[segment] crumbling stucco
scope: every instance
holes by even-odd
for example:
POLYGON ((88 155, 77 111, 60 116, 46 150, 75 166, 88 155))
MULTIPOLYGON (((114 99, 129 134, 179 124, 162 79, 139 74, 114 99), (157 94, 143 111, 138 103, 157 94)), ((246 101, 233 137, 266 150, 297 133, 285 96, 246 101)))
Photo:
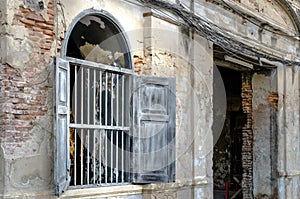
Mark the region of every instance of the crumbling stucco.
MULTIPOLYGON (((254 133, 253 142, 253 173, 254 193, 254 197, 261 198, 261 196, 269 198, 273 198, 277 188, 276 184, 276 180, 277 152, 276 129, 272 126, 276 117, 275 113, 276 107, 273 103, 270 103, 271 96, 274 96, 276 101, 276 95, 274 95, 274 91, 277 89, 274 80, 276 80, 276 73, 273 71, 267 74, 254 74, 252 79, 253 95, 253 135, 254 133)), ((273 99, 271 102, 275 102, 273 99)))
MULTIPOLYGON (((137 74, 176 77, 177 112, 176 117, 177 131, 176 144, 176 183, 169 185, 155 185, 145 186, 145 198, 212 198, 212 164, 213 142, 211 125, 213 121, 212 104, 213 67, 212 43, 201 37, 193 30, 180 25, 176 17, 166 20, 157 13, 153 14, 154 10, 117 0, 80 0, 72 2, 65 0, 60 1, 44 0, 44 8, 39 8, 37 1, 21 0, 14 1, 2 0, 0 4, 0 43, 1 47, 0 86, 1 129, 0 134, 0 197, 54 198, 53 183, 53 101, 53 55, 61 56, 60 49, 67 32, 77 15, 86 9, 105 10, 117 19, 128 35, 135 61, 135 70, 137 74), (163 29, 172 34, 161 34, 163 29), (138 29, 137 33, 131 33, 138 29), (142 15, 148 13, 147 17, 142 15)), ((244 187, 250 199, 252 182, 255 194, 269 195, 274 190, 270 184, 270 173, 260 168, 264 161, 273 162, 266 153, 273 148, 269 145, 262 149, 264 139, 270 139, 271 134, 264 133, 274 131, 266 127, 271 123, 278 124, 278 186, 279 198, 300 198, 299 194, 299 152, 299 91, 299 67, 280 66, 278 73, 278 90, 271 86, 277 83, 264 84, 266 76, 255 75, 252 84, 248 82, 243 89, 244 101, 244 110, 248 115, 248 122, 245 130, 245 174, 244 187), (278 111, 278 117, 271 120, 268 113, 262 110, 278 111), (255 161, 253 175, 251 169, 252 153, 255 161), (254 151, 252 151, 252 129, 254 134, 254 151), (252 111, 254 119, 253 128, 251 118, 252 111), (262 121, 258 118, 269 118, 262 121)), ((263 28, 247 21, 231 9, 212 1, 184 1, 198 15, 209 20, 228 32, 228 36, 245 43, 254 49, 276 57, 294 59, 299 43, 292 37, 283 37, 282 34, 297 34, 292 18, 277 2, 265 0, 263 1, 243 0, 240 5, 237 1, 232 1, 234 6, 254 18, 258 25, 268 21, 268 25, 263 28)), ((118 196, 107 196, 107 198, 117 197, 126 198, 123 193, 133 195, 125 191, 118 196)), ((142 198, 142 192, 128 198, 142 198)), ((298 1, 293 1, 295 9, 300 6, 298 1)))

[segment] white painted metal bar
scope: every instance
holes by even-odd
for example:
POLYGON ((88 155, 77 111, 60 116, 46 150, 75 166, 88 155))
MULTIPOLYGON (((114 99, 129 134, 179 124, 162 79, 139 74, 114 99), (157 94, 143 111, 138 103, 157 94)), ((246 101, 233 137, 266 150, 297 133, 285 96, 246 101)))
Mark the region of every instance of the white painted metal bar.
POLYGON ((110 172, 111 180, 110 178, 112 184, 113 182, 113 150, 114 152, 113 147, 113 132, 111 129, 110 134, 111 139, 110 144, 110 153, 111 151, 110 158, 110 172))
MULTIPOLYGON (((107 127, 107 120, 108 104, 108 75, 106 71, 105 74, 105 124, 107 127)), ((105 183, 107 183, 108 166, 107 164, 108 159, 107 155, 108 157, 107 142, 107 130, 105 130, 105 183)))
POLYGON ((107 164, 107 153, 108 155, 107 150, 107 130, 105 130, 105 183, 107 183, 108 182, 107 177, 108 172, 107 171, 107 167, 108 169, 107 164))
MULTIPOLYGON (((123 184, 124 180, 124 149, 125 151, 124 142, 124 131, 122 131, 122 138, 121 143, 122 149, 121 154, 122 152, 121 157, 121 162, 122 160, 121 167, 121 179, 122 177, 121 181, 123 184)), ((124 126, 124 106, 125 90, 124 92, 125 88, 124 89, 125 85, 125 82, 124 75, 122 75, 122 103, 121 107, 122 111, 120 112, 122 112, 121 117, 122 121, 121 124, 123 128, 124 126)))
MULTIPOLYGON (((87 124, 90 124, 90 68, 87 68, 87 88, 86 86, 87 92, 87 124)), ((90 129, 87 129, 87 147, 86 145, 87 151, 87 163, 86 161, 87 169, 87 174, 86 176, 87 180, 87 184, 89 184, 89 180, 90 166, 90 148, 90 129)))
POLYGON ((107 121, 108 107, 107 109, 108 105, 108 75, 106 71, 105 74, 105 124, 107 127, 107 121))
POLYGON ((116 169, 115 167, 116 173, 116 183, 118 183, 118 179, 119 175, 117 174, 119 174, 118 161, 119 157, 118 156, 118 149, 119 151, 118 144, 118 133, 120 132, 116 131, 116 143, 115 148, 116 154, 115 158, 116 164, 115 162, 116 169))
POLYGON ((102 182, 102 164, 101 166, 102 160, 101 156, 102 154, 102 149, 101 151, 102 147, 102 138, 101 140, 102 134, 102 130, 100 130, 99 133, 99 184, 103 183, 102 182))
MULTIPOLYGON (((99 94, 98 92, 99 98, 99 126, 103 125, 102 122, 102 91, 103 82, 102 81, 102 71, 99 71, 99 94)), ((102 182, 102 151, 102 138, 101 140, 102 134, 102 130, 100 127, 99 132, 99 177, 100 185, 102 182)))
POLYGON ((113 89, 114 79, 113 81, 114 74, 111 74, 111 86, 110 90, 111 96, 110 95, 111 99, 109 99, 111 103, 110 102, 111 106, 111 111, 110 118, 111 124, 109 125, 114 126, 113 121, 113 117, 114 113, 113 115, 114 111, 113 113, 114 109, 113 97, 114 95, 113 89))
POLYGON ((89 61, 80 59, 78 59, 70 57, 66 57, 66 60, 72 63, 84 66, 84 67, 93 68, 99 70, 107 71, 111 72, 115 72, 123 74, 134 74, 133 70, 124 68, 121 68, 113 66, 103 64, 89 61))
POLYGON ((102 110, 103 112, 102 107, 102 88, 103 84, 102 79, 102 71, 98 71, 100 72, 100 78, 99 83, 100 81, 99 88, 99 124, 102 125, 103 125, 102 122, 102 110))
POLYGON ((119 126, 109 126, 101 125, 85 124, 70 124, 70 128, 76 128, 91 129, 100 129, 115 130, 120 130, 129 131, 130 129, 130 127, 124 126, 123 127, 119 126))
MULTIPOLYGON (((114 105, 113 107, 114 102, 113 104, 113 98, 114 92, 113 94, 113 89, 114 79, 113 81, 114 74, 111 73, 111 83, 110 88, 111 86, 110 91, 111 95, 109 100, 110 100, 111 107, 110 118, 110 122, 111 120, 110 125, 113 126, 114 126, 113 121, 114 105)), ((111 171, 110 170, 111 175, 110 173, 111 179, 111 183, 113 183, 113 150, 114 152, 113 147, 113 143, 114 131, 112 131, 114 130, 110 131, 110 135, 111 139, 110 144, 110 148, 111 152, 110 157, 110 163, 111 161, 110 165, 111 171)))
MULTIPOLYGON (((116 74, 116 84, 115 88, 116 92, 116 101, 115 99, 116 105, 116 126, 119 126, 119 76, 120 75, 116 74)), ((118 135, 119 131, 116 131, 116 146, 115 144, 116 154, 115 158, 116 160, 116 183, 118 183, 119 171, 118 165, 119 161, 118 163, 119 156, 118 152, 119 150, 118 143, 119 145, 118 135)))
POLYGON ((121 153, 121 162, 122 160, 121 165, 121 181, 123 184, 124 180, 124 149, 125 151, 124 142, 124 131, 121 131, 122 135, 121 136, 121 141, 122 145, 121 143, 122 148, 121 153))
MULTIPOLYGON (((84 148, 83 143, 84 145, 84 138, 83 140, 84 132, 83 134, 84 129, 81 129, 81 135, 80 137, 81 141, 80 152, 80 156, 81 162, 80 160, 81 167, 80 165, 81 179, 81 185, 83 185, 83 160, 84 152, 84 148)), ((83 103, 84 105, 83 100, 84 95, 83 92, 84 83, 83 79, 84 81, 83 75, 84 77, 83 73, 84 75, 84 70, 85 69, 81 68, 81 92, 80 97, 81 95, 81 102, 80 100, 81 108, 80 106, 81 110, 80 114, 81 116, 81 124, 83 124, 84 123, 83 118, 83 103)))
MULTIPOLYGON (((93 85, 92 83, 93 89, 93 125, 97 124, 96 123, 96 93, 96 70, 93 70, 93 85)), ((95 159, 96 154, 95 150, 96 146, 95 137, 95 130, 91 131, 93 132, 93 156, 92 154, 93 160, 93 184, 95 184, 96 178, 96 157, 95 159)))
POLYGON ((83 185, 83 163, 84 149, 83 144, 84 138, 83 140, 84 132, 83 134, 84 129, 81 129, 81 138, 80 153, 80 169, 81 175, 80 182, 81 180, 81 185, 83 185))
POLYGON ((73 174, 74 178, 73 180, 74 182, 75 187, 77 184, 76 180, 77 176, 77 168, 76 170, 77 164, 76 165, 77 157, 77 135, 76 137, 77 133, 77 129, 74 129, 74 166, 73 170, 74 172, 74 176, 73 174))
POLYGON ((119 76, 120 75, 116 74, 116 87, 115 85, 116 89, 116 101, 115 99, 116 105, 116 126, 119 126, 119 76))
POLYGON ((124 127, 124 107, 125 109, 124 105, 125 91, 124 92, 125 88, 124 89, 125 85, 125 82, 124 75, 122 75, 122 84, 121 82, 122 86, 121 84, 122 88, 122 92, 121 90, 122 94, 121 93, 122 98, 122 103, 121 108, 122 106, 121 110, 122 109, 121 117, 122 121, 121 126, 124 127))
MULTIPOLYGON (((73 109, 74 117, 74 123, 77 123, 77 98, 78 94, 77 78, 78 73, 77 72, 77 65, 75 65, 74 78, 74 84, 75 94, 73 99, 74 101, 74 111, 73 109)), ((77 184, 76 180, 77 176, 77 163, 76 165, 77 159, 77 129, 74 128, 74 179, 73 179, 75 187, 77 184)))

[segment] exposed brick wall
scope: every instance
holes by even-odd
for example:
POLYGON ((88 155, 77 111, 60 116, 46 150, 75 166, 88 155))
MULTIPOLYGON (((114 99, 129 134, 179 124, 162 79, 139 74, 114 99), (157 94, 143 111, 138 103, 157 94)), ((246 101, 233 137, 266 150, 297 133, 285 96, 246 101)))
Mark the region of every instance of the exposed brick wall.
MULTIPOLYGON (((0 119, 0 142, 1 142, 6 154, 14 154, 17 149, 22 146, 22 143, 31 139, 33 135, 31 131, 37 123, 41 117, 45 115, 49 109, 47 102, 47 97, 49 86, 49 67, 52 61, 51 54, 51 50, 54 43, 54 8, 53 1, 50 1, 46 6, 47 20, 40 14, 38 14, 28 8, 21 6, 18 11, 14 16, 14 21, 12 25, 17 25, 25 27, 28 31, 28 37, 23 40, 33 47, 31 52, 27 52, 31 58, 30 61, 19 66, 12 66, 9 64, 2 64, 0 67, 0 83, 1 89, 0 94, 0 119)), ((13 49, 16 52, 20 49, 13 49)), ((23 63, 21 59, 19 63, 23 63)), ((13 37, 13 34, 9 36, 13 37)))
POLYGON ((273 92, 269 94, 268 99, 269 102, 275 110, 278 110, 278 93, 277 92, 273 92))
POLYGON ((242 105, 243 111, 246 115, 246 123, 244 127, 242 129, 242 140, 243 144, 242 149, 242 163, 243 173, 242 186, 243 198, 246 199, 252 199, 253 197, 253 137, 252 114, 252 97, 253 97, 252 93, 253 93, 251 84, 252 75, 247 73, 243 73, 242 76, 242 105))
POLYGON ((47 20, 40 14, 33 11, 28 8, 23 8, 25 7, 21 6, 20 5, 19 12, 15 14, 15 24, 22 25, 24 25, 29 31, 29 37, 28 39, 37 44, 39 44, 41 54, 43 54, 51 49, 52 44, 54 39, 54 17, 55 17, 53 1, 50 1, 46 7, 48 16, 49 19, 47 20))
POLYGON ((142 57, 138 56, 139 55, 134 55, 134 69, 136 74, 141 74, 142 72, 143 67, 145 64, 145 63, 142 57))

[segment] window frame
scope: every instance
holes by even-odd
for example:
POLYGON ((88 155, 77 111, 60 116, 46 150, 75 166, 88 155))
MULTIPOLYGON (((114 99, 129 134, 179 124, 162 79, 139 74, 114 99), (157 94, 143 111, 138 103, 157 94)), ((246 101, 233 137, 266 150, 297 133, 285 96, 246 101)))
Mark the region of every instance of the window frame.
MULTIPOLYGON (((88 9, 79 14, 71 23, 66 35, 61 51, 61 58, 56 58, 56 64, 62 63, 67 64, 68 69, 67 86, 68 86, 67 91, 68 100, 70 100, 70 63, 74 63, 89 66, 87 67, 102 69, 100 70, 124 74, 131 77, 129 88, 129 95, 134 95, 133 87, 134 80, 136 75, 134 73, 133 57, 131 53, 130 48, 129 41, 124 31, 117 20, 106 11, 100 10, 88 9), (104 64, 89 61, 70 57, 66 56, 67 54, 67 45, 72 31, 75 26, 81 19, 88 15, 97 15, 108 18, 119 30, 125 42, 126 48, 128 48, 129 55, 129 59, 130 68, 120 68, 104 64)), ((56 192, 55 190, 55 195, 59 196, 60 195, 69 188, 70 176, 69 177, 70 167, 70 152, 69 145, 70 141, 69 134, 70 127, 73 127, 70 124, 70 114, 66 115, 67 119, 67 125, 68 133, 65 135, 67 140, 67 144, 66 148, 67 154, 65 154, 66 167, 65 167, 60 171, 58 160, 59 155, 58 154, 57 148, 59 145, 59 140, 60 136, 58 130, 59 128, 57 124, 58 109, 58 105, 59 93, 55 90, 55 100, 54 102, 56 107, 55 111, 54 126, 54 149, 55 166, 54 170, 55 182, 56 192), (65 176, 65 182, 61 182, 61 183, 57 181, 57 172, 66 172, 65 176)), ((130 127, 130 131, 134 131, 136 123, 134 113, 131 113, 133 104, 132 105, 129 99, 129 104, 124 106, 128 106, 133 118, 129 118, 130 127)), ((166 180, 160 182, 175 182, 175 165, 173 162, 172 166, 172 170, 168 169, 168 173, 173 176, 171 176, 166 180)), ((172 130, 173 135, 175 135, 175 120, 176 106, 177 105, 172 105, 174 110, 172 112, 174 119, 172 130)), ((57 90, 59 86, 57 81, 59 80, 59 67, 61 66, 56 66, 56 80, 55 85, 57 90)), ((149 183, 148 181, 146 182, 131 179, 130 183, 149 183)), ((175 142, 172 150, 172 157, 175 161, 175 142)), ((172 91, 175 92, 175 80, 171 80, 173 81, 172 91)), ((69 107, 70 107, 70 102, 67 102, 69 107)), ((174 99, 173 101, 174 104, 176 103, 174 99)), ((143 76, 136 76, 140 78, 143 76)))

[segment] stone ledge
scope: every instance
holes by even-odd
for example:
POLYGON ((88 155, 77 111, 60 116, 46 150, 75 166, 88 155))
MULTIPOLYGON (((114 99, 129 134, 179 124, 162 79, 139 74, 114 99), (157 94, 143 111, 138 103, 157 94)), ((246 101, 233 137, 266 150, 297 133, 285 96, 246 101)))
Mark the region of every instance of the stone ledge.
POLYGON ((99 198, 99 196, 104 197, 124 196, 142 194, 143 186, 141 185, 122 185, 120 186, 100 187, 92 188, 78 189, 68 190, 59 198, 86 198, 84 197, 93 198, 95 197, 99 198))

